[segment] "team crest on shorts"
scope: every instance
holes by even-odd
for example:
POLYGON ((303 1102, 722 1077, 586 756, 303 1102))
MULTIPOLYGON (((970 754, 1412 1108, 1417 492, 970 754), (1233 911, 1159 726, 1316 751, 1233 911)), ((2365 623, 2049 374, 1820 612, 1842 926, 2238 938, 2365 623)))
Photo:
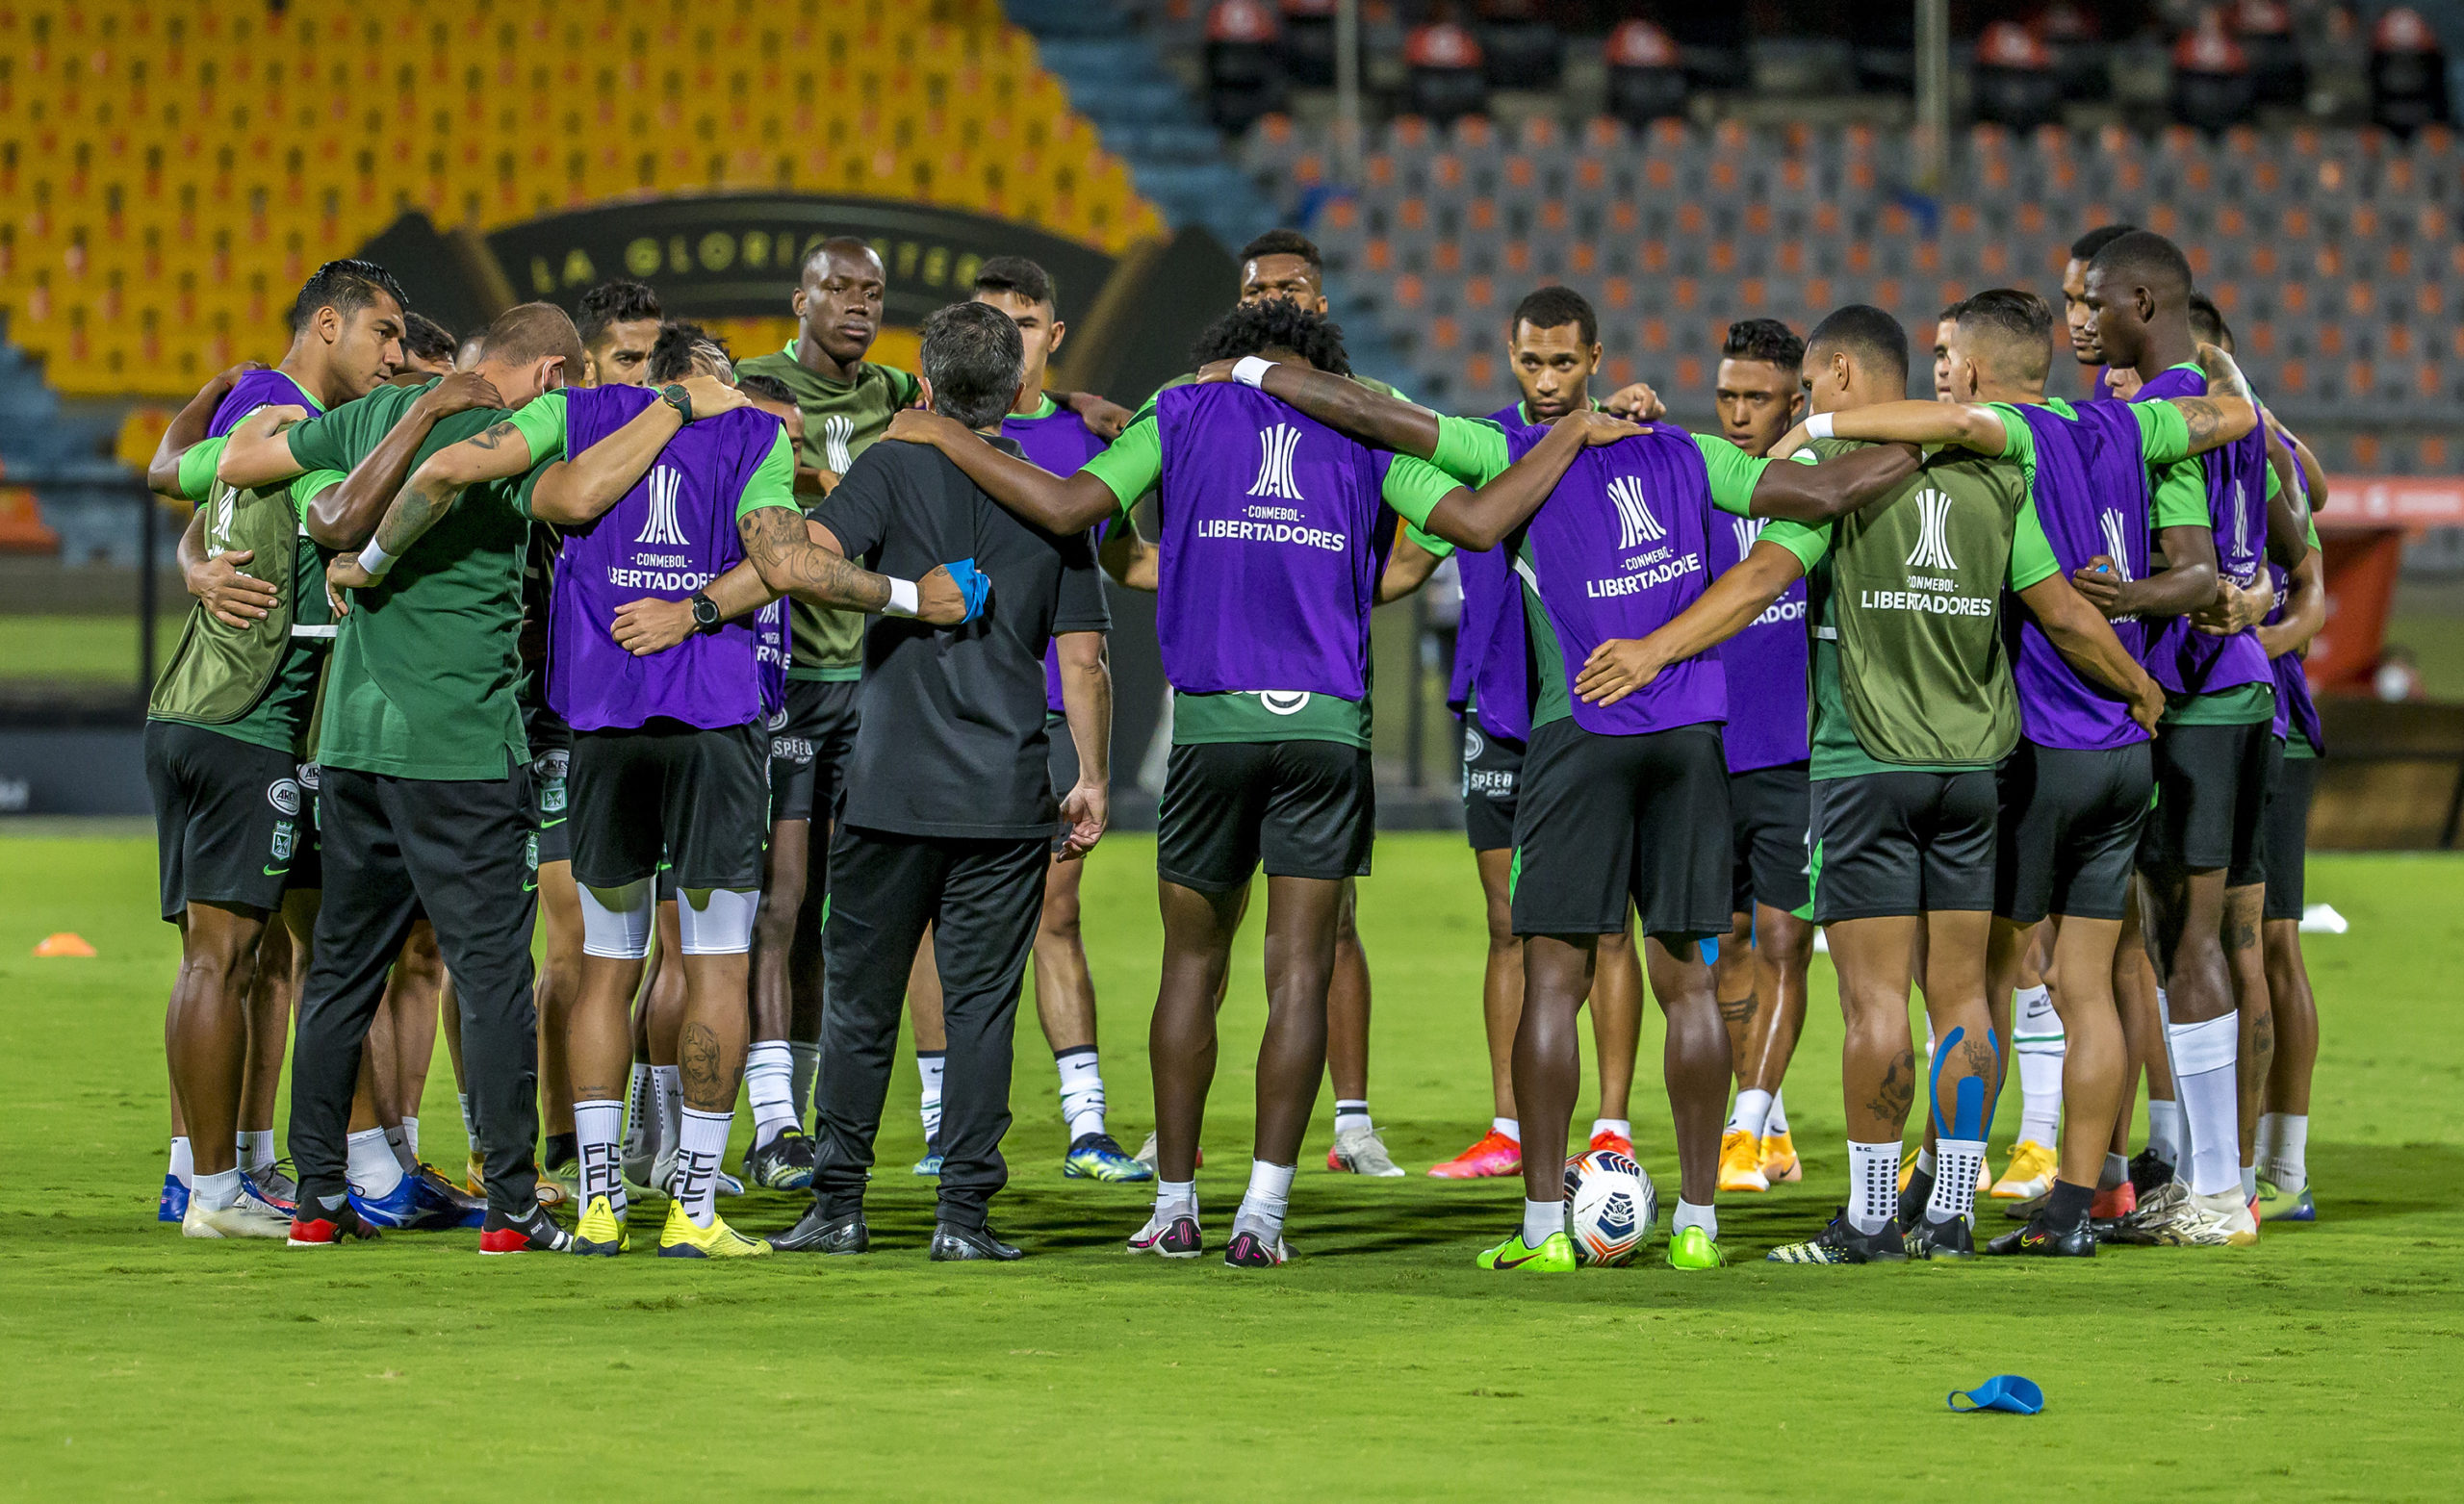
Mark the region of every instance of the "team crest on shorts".
POLYGON ((1261 691, 1258 695, 1264 707, 1271 713, 1282 716, 1294 715, 1306 707, 1312 697, 1310 692, 1295 691, 1261 691))
POLYGON ((539 865, 539 838, 536 831, 526 833, 525 848, 525 863, 526 868, 535 873, 539 865))
POLYGON ((321 770, 320 764, 313 761, 296 764, 296 780, 303 790, 314 794, 320 787, 321 770))
POLYGON ((285 819, 277 823, 273 830, 270 847, 270 857, 274 862, 287 862, 293 857, 295 845, 295 830, 292 820, 285 819))
POLYGON ((301 805, 300 784, 293 778, 281 778, 269 785, 267 794, 270 803, 285 816, 298 815, 301 805))
POLYGON ((1464 730, 1464 747, 1463 757, 1467 763, 1478 760, 1485 751, 1485 742, 1480 732, 1475 727, 1467 726, 1464 730))
POLYGON ((786 708, 783 704, 769 714, 766 723, 766 729, 776 732, 787 725, 788 713, 786 708))

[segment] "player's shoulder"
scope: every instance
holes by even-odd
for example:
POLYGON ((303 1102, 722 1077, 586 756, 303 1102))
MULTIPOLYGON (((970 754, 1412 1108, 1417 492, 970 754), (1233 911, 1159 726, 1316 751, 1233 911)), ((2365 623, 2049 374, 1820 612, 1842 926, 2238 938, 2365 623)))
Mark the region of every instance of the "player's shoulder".
POLYGON ((289 374, 275 368, 247 371, 230 390, 217 409, 211 431, 218 434, 226 432, 258 407, 269 405, 295 405, 305 408, 312 418, 321 410, 289 374))
POLYGON ((733 364, 736 374, 759 374, 777 377, 784 376, 790 370, 799 369, 793 356, 784 349, 736 360, 733 364))

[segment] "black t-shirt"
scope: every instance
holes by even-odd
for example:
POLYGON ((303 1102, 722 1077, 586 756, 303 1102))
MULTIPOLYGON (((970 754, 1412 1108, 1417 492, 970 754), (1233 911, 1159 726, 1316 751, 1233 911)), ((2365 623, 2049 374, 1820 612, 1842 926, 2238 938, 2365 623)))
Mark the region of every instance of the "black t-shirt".
MULTIPOLYGON (((852 825, 930 837, 1010 838, 1049 836, 1058 813, 1047 766, 1045 651, 1055 633, 1108 630, 1110 624, 1091 537, 1054 535, 1015 518, 986 496, 949 460, 930 446, 885 442, 860 454, 817 515, 850 557, 892 577, 919 578, 937 565, 970 557, 991 582, 984 614, 960 628, 937 628, 911 619, 876 617, 867 631, 858 733, 847 776, 843 819, 852 825)), ((987 440, 1015 456, 1022 451, 1009 439, 987 440)))

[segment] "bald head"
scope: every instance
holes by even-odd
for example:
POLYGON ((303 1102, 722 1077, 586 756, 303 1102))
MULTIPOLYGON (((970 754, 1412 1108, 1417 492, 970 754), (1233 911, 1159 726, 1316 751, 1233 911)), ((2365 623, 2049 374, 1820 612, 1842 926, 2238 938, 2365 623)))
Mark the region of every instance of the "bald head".
POLYGON ((583 370, 584 352, 577 327, 565 311, 550 303, 532 302, 515 306, 498 317, 481 337, 477 369, 486 373, 510 407, 519 407, 545 392, 563 388, 583 370))
POLYGON ((1982 292, 1947 309, 1951 398, 1962 401, 2029 399, 2040 396, 2050 366, 2053 316, 2049 303, 2032 292, 2005 288, 1982 292))

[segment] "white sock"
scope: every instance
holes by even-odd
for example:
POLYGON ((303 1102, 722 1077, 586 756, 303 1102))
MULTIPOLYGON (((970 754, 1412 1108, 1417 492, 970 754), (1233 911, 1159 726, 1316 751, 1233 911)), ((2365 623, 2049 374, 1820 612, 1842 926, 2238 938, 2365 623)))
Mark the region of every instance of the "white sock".
POLYGON ((1730 1133, 1742 1132, 1758 1140, 1765 1133, 1775 1095, 1756 1088, 1739 1090, 1727 1129, 1730 1133))
POLYGON ((1354 1132, 1370 1132, 1373 1128, 1366 1100, 1339 1100, 1335 1106, 1334 1131, 1338 1134, 1354 1132))
POLYGON ((1718 1235, 1718 1223, 1715 1209, 1708 1205, 1698 1206, 1684 1201, 1681 1198, 1672 1218, 1671 1229, 1673 1235, 1689 1227, 1701 1227, 1715 1241, 1718 1235))
POLYGON ((675 1198, 697 1228, 708 1228, 714 1220, 717 1179, 732 1123, 732 1111, 707 1112, 687 1108, 682 1109, 674 1190, 675 1198))
POLYGON ((1984 1139, 1959 1139, 1939 1138, 1937 1143, 1938 1164, 1925 1213, 1928 1220, 1938 1223, 1967 1217, 1972 1213, 1978 1175, 1988 1153, 1984 1139))
POLYGON ((470 1097, 467 1092, 457 1093, 457 1102, 467 1139, 475 1146, 476 1138, 475 1120, 470 1097))
POLYGON ((1537 1250, 1551 1236, 1565 1232, 1566 1209, 1563 1201, 1537 1202, 1527 1199, 1524 1203, 1523 1222, 1521 1236, 1526 1247, 1537 1250))
POLYGON ((919 1051, 915 1057, 921 1086, 920 1116, 928 1152, 935 1150, 939 1127, 945 1058, 945 1051, 919 1051))
POLYGON ((1784 1107, 1784 1092, 1776 1091, 1772 1095, 1770 1109, 1762 1134, 1763 1137, 1775 1137, 1789 1134, 1789 1127, 1784 1107))
POLYGON ((1245 1231, 1254 1234, 1270 1245, 1279 1240, 1296 1166, 1278 1165, 1253 1160, 1248 1186, 1237 1211, 1233 1227, 1234 1236, 1245 1231))
POLYGON ((380 1128, 348 1134, 346 1141, 346 1178, 352 1189, 365 1198, 380 1199, 392 1193, 404 1178, 403 1169, 389 1141, 386 1131, 380 1128))
POLYGON ((2237 1069, 2239 1021, 2231 1012, 2220 1017, 2196 1023, 2169 1025, 2167 1032, 2184 1126, 2190 1140, 2188 1184, 2193 1194, 2209 1195, 2231 1188, 2239 1183, 2237 1069))
POLYGON ((1060 1103, 1071 1140, 1106 1132, 1106 1098, 1096 1047, 1086 1046, 1056 1054, 1055 1064, 1059 1080, 1060 1103))
POLYGON ((1897 1174, 1901 1152, 1900 1142, 1862 1143, 1848 1141, 1851 1178, 1847 1213, 1852 1227, 1858 1232, 1869 1235, 1880 1231, 1895 1213, 1897 1202, 1897 1174))
POLYGON ((1589 1138, 1596 1138, 1604 1133, 1611 1133, 1630 1142, 1632 1138, 1631 1120, 1596 1118, 1591 1125, 1589 1138))
POLYGON ((2177 1164, 2180 1157, 2181 1132, 2181 1115, 2178 1101, 2150 1099, 2148 1103, 2147 1149, 2168 1165, 2177 1164))
POLYGON ((1937 1174, 1938 1164, 1936 1151, 1931 1148, 1920 1147, 1915 1160, 1914 1172, 1922 1175, 1933 1176, 1937 1174))
POLYGON ((2123 1155, 2109 1152, 2105 1157, 2097 1186, 2098 1192, 2116 1189, 2128 1182, 2128 1160, 2123 1155))
POLYGON ((2239 1173, 2243 1199, 2246 1203, 2255 1197, 2258 1174, 2256 1166, 2242 1166, 2239 1173))
POLYGON ((381 1130, 387 1146, 396 1159, 400 1169, 406 1175, 416 1172, 418 1160, 408 1146, 404 1129, 398 1124, 381 1130))
POLYGON ((624 1124, 624 1106, 617 1102, 598 1099, 577 1102, 574 1107, 577 1149, 580 1169, 580 1198, 585 1211, 595 1197, 608 1197, 613 1211, 622 1217, 629 1208, 622 1177, 619 1134, 624 1124))
POLYGON ((747 1050, 743 1074, 745 1087, 755 1117, 754 1142, 757 1148, 769 1142, 779 1133, 797 1124, 791 1094, 793 1060, 785 1041, 781 1040, 754 1041, 747 1050))
POLYGON ((2020 1077, 2022 1107, 2018 1138, 2049 1146, 2056 1144, 2062 1096, 2062 1077, 2066 1042, 2061 1019, 2052 1005, 2049 989, 2040 985, 2017 990, 2012 1039, 2020 1077))
POLYGON ((252 1173, 271 1164, 275 1160, 274 1134, 272 1129, 258 1131, 241 1131, 236 1134, 235 1144, 240 1168, 252 1173))
POLYGON ((788 1044, 792 1064, 791 1100, 799 1125, 808 1121, 820 1052, 818 1043, 791 1040, 788 1044))
POLYGON ((2308 1114, 2266 1114, 2275 1119, 2276 1127, 2270 1153, 2263 1162, 2268 1172, 2268 1179, 2287 1195, 2297 1195, 2306 1187, 2306 1145, 2308 1114))
POLYGON ((411 1169, 416 1170, 419 1162, 419 1118, 414 1115, 406 1115, 401 1119, 400 1128, 403 1141, 411 1158, 411 1169))
POLYGON ((1520 1141, 1519 1119, 1504 1117, 1492 1117, 1491 1131, 1501 1134, 1519 1145, 1520 1141))
POLYGON ((1198 1207, 1194 1180, 1177 1183, 1158 1182, 1153 1213, 1158 1221, 1167 1223, 1180 1216, 1198 1217, 1198 1207))
POLYGON ((170 1142, 169 1162, 167 1170, 169 1177, 185 1187, 193 1188, 194 1177, 192 1153, 190 1139, 185 1136, 174 1136, 170 1142))
POLYGON ((679 1065, 655 1065, 652 1066, 654 1083, 654 1104, 657 1111, 658 1129, 654 1141, 656 1155, 670 1159, 678 1152, 680 1139, 680 1115, 682 1109, 679 1065))
POLYGON ((195 1176, 191 1193, 192 1205, 200 1205, 207 1210, 221 1210, 234 1205, 240 1198, 242 1186, 241 1173, 237 1167, 230 1170, 195 1176))
POLYGON ((622 1154, 629 1159, 648 1159, 655 1153, 656 1089, 654 1069, 647 1062, 636 1061, 631 1064, 628 1094, 628 1119, 625 1129, 622 1154))

